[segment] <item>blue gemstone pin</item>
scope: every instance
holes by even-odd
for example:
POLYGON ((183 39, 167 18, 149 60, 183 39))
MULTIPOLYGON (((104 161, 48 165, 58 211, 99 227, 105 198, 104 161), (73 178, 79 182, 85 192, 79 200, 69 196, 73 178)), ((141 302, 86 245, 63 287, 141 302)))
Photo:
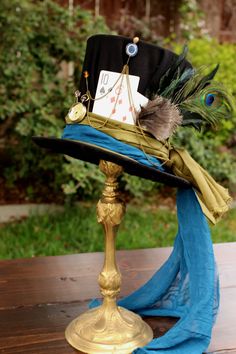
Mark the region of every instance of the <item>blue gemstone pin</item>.
POLYGON ((129 57, 133 57, 137 55, 138 51, 138 47, 137 44, 139 41, 139 37, 134 37, 133 39, 133 43, 130 43, 126 45, 126 53, 129 57))

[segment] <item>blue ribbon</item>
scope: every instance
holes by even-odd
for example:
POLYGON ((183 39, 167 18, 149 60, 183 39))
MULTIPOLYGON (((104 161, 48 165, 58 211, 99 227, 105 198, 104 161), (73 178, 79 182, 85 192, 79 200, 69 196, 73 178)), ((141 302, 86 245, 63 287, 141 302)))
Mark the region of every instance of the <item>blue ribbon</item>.
POLYGON ((164 170, 157 158, 149 155, 148 160, 146 155, 144 152, 137 148, 122 142, 90 126, 86 125, 71 125, 66 126, 63 133, 62 138, 72 140, 77 140, 81 141, 98 146, 131 158, 144 165, 154 167, 154 164, 160 171, 164 171, 164 170))
MULTIPOLYGON (((192 188, 178 190, 177 197, 178 231, 172 252, 169 258, 147 283, 130 295, 120 300, 118 304, 141 315, 152 316, 171 316, 179 318, 178 322, 163 336, 152 340, 149 344, 134 351, 135 354, 202 354, 207 348, 210 342, 212 329, 219 305, 219 283, 215 263, 209 227, 195 194, 192 188)), ((163 167, 155 157, 148 157, 139 149, 119 141, 89 126, 83 125, 67 125, 64 131, 63 138, 91 143, 133 158, 144 165, 153 167, 153 161, 159 169, 163 171, 163 167)), ((95 300, 90 307, 98 306, 99 301, 95 300)))

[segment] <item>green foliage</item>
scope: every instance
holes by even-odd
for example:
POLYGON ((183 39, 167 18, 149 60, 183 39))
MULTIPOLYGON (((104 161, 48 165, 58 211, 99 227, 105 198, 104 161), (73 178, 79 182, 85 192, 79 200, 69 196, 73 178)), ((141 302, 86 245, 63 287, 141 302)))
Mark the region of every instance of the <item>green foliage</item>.
POLYGON ((219 63, 220 67, 217 73, 216 78, 218 81, 225 85, 233 95, 236 95, 236 83, 234 78, 236 74, 235 60, 236 50, 236 45, 231 43, 220 43, 214 39, 209 39, 194 39, 188 43, 189 51, 189 58, 192 64, 198 67, 204 65, 210 65, 214 66, 219 63))
POLYGON ((180 35, 181 39, 190 40, 194 38, 202 37, 206 33, 204 19, 204 14, 201 10, 199 4, 197 0, 182 0, 182 1, 179 7, 180 21, 180 35))
POLYGON ((66 157, 67 162, 63 165, 66 173, 73 178, 69 182, 62 185, 64 193, 67 195, 70 195, 76 193, 80 193, 80 197, 94 197, 98 198, 101 194, 101 189, 103 185, 104 180, 104 176, 101 172, 96 165, 79 160, 76 160, 67 156, 66 157))
POLYGON ((232 191, 234 189, 234 184, 236 184, 236 162, 235 155, 228 149, 220 146, 217 139, 214 139, 213 133, 212 131, 198 132, 191 128, 180 128, 173 140, 173 144, 176 146, 183 147, 188 150, 191 156, 204 168, 219 182, 223 183, 227 186, 230 185, 232 191))
POLYGON ((78 75, 81 71, 85 50, 86 40, 90 35, 109 31, 101 18, 95 19, 89 11, 83 10, 78 6, 74 8, 74 13, 70 14, 67 8, 58 5, 55 1, 49 0, 42 1, 24 0, 1 0, 0 6, 0 138, 7 150, 6 154, 8 162, 4 167, 4 175, 9 183, 15 183, 19 181, 28 180, 33 184, 37 180, 38 184, 46 183, 56 191, 64 179, 69 178, 67 169, 62 169, 63 159, 59 156, 53 156, 35 147, 31 141, 31 135, 46 136, 60 136, 64 125, 64 117, 72 102, 72 97, 79 79, 78 75), (67 69, 70 62, 74 63, 76 75, 68 81, 67 69))
POLYGON ((122 181, 124 185, 124 190, 126 191, 132 196, 139 198, 148 197, 146 196, 151 195, 156 192, 161 188, 161 184, 160 183, 151 181, 147 179, 142 179, 138 177, 129 175, 130 174, 124 174, 122 177, 122 181))
MULTIPOLYGON (((32 216, 21 222, 17 222, 0 226, 0 259, 4 259, 65 254, 101 251, 104 249, 104 238, 102 228, 96 221, 96 215, 95 204, 81 203, 69 209, 65 209, 64 212, 53 214, 48 213, 40 216, 32 216)), ((173 246, 174 239, 177 231, 176 212, 168 209, 158 209, 148 201, 148 203, 129 204, 125 218, 120 227, 117 239, 117 249, 132 249, 156 247, 173 246)), ((213 242, 236 242, 235 232, 236 224, 236 209, 230 211, 222 221, 212 228, 212 236, 213 242)))

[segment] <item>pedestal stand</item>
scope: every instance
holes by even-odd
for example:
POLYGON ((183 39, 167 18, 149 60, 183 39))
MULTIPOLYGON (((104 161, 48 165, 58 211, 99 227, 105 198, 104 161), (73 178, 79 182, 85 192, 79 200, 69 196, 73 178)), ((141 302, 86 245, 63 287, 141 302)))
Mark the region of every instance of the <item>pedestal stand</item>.
POLYGON ((98 280, 104 300, 102 305, 83 314, 71 322, 68 326, 65 333, 67 341, 75 348, 83 352, 92 354, 97 353, 103 354, 108 353, 130 354, 137 348, 145 345, 154 337, 151 328, 137 315, 121 307, 117 306, 116 299, 120 291, 121 281, 121 275, 116 264, 115 255, 115 243, 116 233, 121 220, 125 213, 125 204, 120 200, 119 196, 117 178, 122 172, 122 167, 110 162, 101 160, 99 165, 100 169, 106 176, 105 187, 102 196, 97 205, 97 214, 98 222, 102 224, 105 232, 105 259, 103 269, 99 276, 98 280))

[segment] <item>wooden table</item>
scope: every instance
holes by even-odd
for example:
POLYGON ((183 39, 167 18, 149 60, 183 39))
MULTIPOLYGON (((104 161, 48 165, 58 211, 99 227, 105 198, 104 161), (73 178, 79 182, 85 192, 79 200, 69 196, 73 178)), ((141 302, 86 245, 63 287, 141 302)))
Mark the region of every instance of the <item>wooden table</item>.
MULTIPOLYGON (((68 323, 74 318, 87 309, 88 301, 100 295, 97 283, 97 278, 103 262, 103 253, 91 253, 74 255, 0 261, 0 353, 9 354, 17 353, 26 354, 70 354, 78 352, 68 345, 64 338, 64 330, 68 323)), ((236 353, 236 243, 214 245, 215 253, 219 268, 221 287, 221 310, 214 328, 212 340, 207 353, 236 353)), ((170 253, 171 248, 125 251, 117 251, 118 262, 123 276, 123 281, 121 295, 125 295, 137 288, 149 278, 153 273, 166 259, 170 253)), ((168 318, 160 319, 148 320, 153 328, 156 335, 161 335, 173 325, 173 319, 168 318)))

